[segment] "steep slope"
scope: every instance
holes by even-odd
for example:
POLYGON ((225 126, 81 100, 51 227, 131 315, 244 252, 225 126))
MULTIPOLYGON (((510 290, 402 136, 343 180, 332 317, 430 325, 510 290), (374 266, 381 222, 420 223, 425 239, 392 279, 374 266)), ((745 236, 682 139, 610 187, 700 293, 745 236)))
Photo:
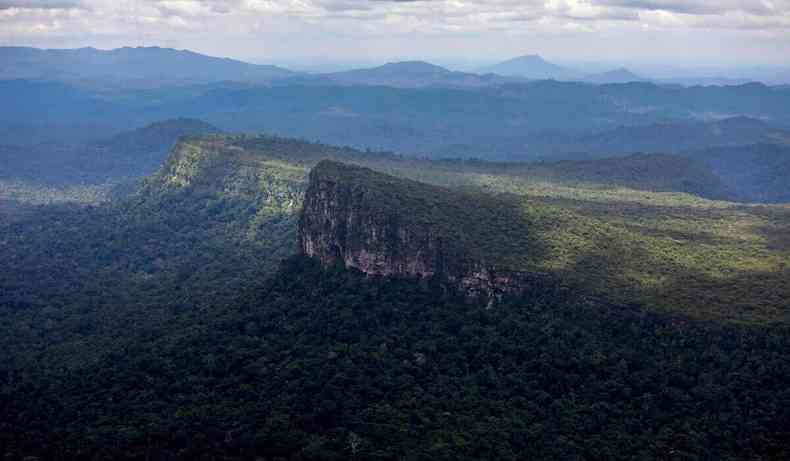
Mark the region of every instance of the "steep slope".
MULTIPOLYGON (((493 304, 508 296, 517 296, 539 287, 558 285, 560 279, 579 288, 595 286, 591 294, 611 283, 589 273, 560 274, 556 269, 564 257, 581 250, 573 246, 587 239, 596 223, 549 206, 531 204, 515 196, 466 193, 381 174, 365 168, 322 160, 311 170, 300 221, 299 244, 303 254, 316 257, 327 267, 340 263, 371 275, 410 277, 440 281, 472 301, 493 304), (563 221, 567 240, 556 240, 559 221, 563 221)), ((520 180, 595 185, 652 183, 656 189, 701 189, 712 195, 724 195, 724 189, 716 177, 704 165, 683 158, 663 155, 645 155, 604 161, 568 162, 514 172, 520 180)), ((623 236, 623 244, 645 245, 637 235, 623 236)), ((630 291, 636 300, 635 286, 626 287, 619 289, 630 291)), ((603 255, 606 260, 616 255, 603 255)))
MULTIPOLYGON (((782 301, 790 292, 785 282, 790 261, 790 242, 783 236, 790 225, 790 213, 785 206, 757 207, 705 200, 689 194, 635 189, 625 184, 638 178, 658 186, 705 184, 684 181, 684 175, 695 170, 674 170, 675 159, 664 165, 664 156, 639 156, 600 169, 595 162, 574 164, 578 170, 532 165, 494 164, 483 162, 432 162, 273 137, 213 136, 182 139, 163 168, 146 183, 137 199, 139 216, 161 216, 170 229, 187 229, 196 222, 207 223, 193 237, 202 236, 218 248, 233 244, 244 255, 256 255, 255 266, 271 270, 280 258, 297 252, 298 223, 309 186, 308 173, 324 158, 352 165, 322 164, 313 177, 325 177, 326 194, 348 197, 349 190, 367 191, 331 206, 312 198, 307 210, 340 214, 328 221, 311 220, 308 228, 324 262, 343 261, 374 274, 435 277, 437 281, 473 298, 490 300, 536 286, 563 286, 586 298, 623 306, 640 306, 646 310, 728 322, 766 323, 783 322, 789 315, 782 301), (388 238, 403 233, 405 241, 388 238), (397 251, 402 242, 407 251, 397 251), (375 235, 364 230, 368 224, 375 235)), ((158 266, 145 270, 157 274, 158 266)))
POLYGON ((273 137, 212 136, 182 139, 166 164, 138 196, 100 207, 48 207, 11 222, 0 218, 0 444, 6 459, 163 459, 410 460, 522 460, 525 452, 537 459, 788 459, 789 318, 787 314, 790 208, 712 202, 686 195, 553 184, 511 173, 508 165, 479 162, 427 162, 273 137), (560 284, 541 283, 490 310, 454 299, 435 284, 407 277, 424 271, 466 269, 465 261, 554 273, 560 284), (381 277, 321 265, 315 258, 291 257, 297 250, 296 217, 303 199, 311 240, 327 242, 329 262, 341 254, 357 265, 365 247, 385 256, 383 265, 358 265, 381 277), (333 158, 439 184, 433 186, 323 159, 333 158))
POLYGON ((518 273, 513 266, 512 255, 504 254, 509 247, 525 252, 539 252, 538 244, 532 244, 529 226, 520 226, 518 202, 476 194, 465 194, 404 179, 398 179, 363 168, 323 160, 312 169, 300 220, 299 241, 303 253, 318 258, 326 267, 340 262, 370 275, 417 277, 445 281, 469 300, 492 304, 506 295, 519 295, 540 282, 539 274, 518 273))
MULTIPOLYGON (((439 281, 468 299, 489 303, 508 296, 532 291, 535 287, 568 289, 585 300, 694 317, 738 322, 753 319, 784 322, 790 315, 780 298, 790 293, 786 283, 790 246, 780 234, 790 223, 787 207, 767 208, 738 207, 724 202, 688 201, 688 196, 639 192, 599 186, 557 185, 527 176, 483 174, 476 185, 475 174, 448 171, 433 174, 433 182, 455 181, 455 185, 478 186, 467 192, 438 188, 348 165, 322 161, 311 174, 301 222, 300 245, 303 253, 317 257, 327 268, 339 262, 372 275, 408 277, 439 281), (755 290, 767 290, 755 297, 755 290)), ((400 176, 419 177, 419 170, 397 169, 400 176)))
POLYGON ((256 190, 272 177, 261 176, 261 172, 275 167, 292 173, 293 179, 306 183, 308 171, 321 160, 326 159, 364 166, 395 175, 443 186, 477 186, 507 182, 522 184, 552 184, 564 187, 590 188, 601 190, 620 188, 658 192, 681 192, 719 199, 725 192, 720 182, 703 163, 679 156, 660 154, 637 154, 620 158, 579 161, 521 163, 498 163, 475 160, 449 160, 433 161, 405 158, 389 153, 367 152, 278 137, 211 136, 185 138, 173 151, 170 157, 151 182, 160 188, 185 187, 209 190, 213 193, 256 190))

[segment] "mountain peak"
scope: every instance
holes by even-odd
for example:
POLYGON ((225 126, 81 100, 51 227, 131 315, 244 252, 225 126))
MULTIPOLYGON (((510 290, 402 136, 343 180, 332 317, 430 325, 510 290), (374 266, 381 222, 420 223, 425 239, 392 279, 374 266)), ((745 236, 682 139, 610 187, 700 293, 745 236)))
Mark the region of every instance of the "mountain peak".
POLYGON ((513 58, 505 62, 525 61, 548 62, 541 55, 537 54, 527 54, 529 55, 525 55, 513 58))
POLYGON ((451 71, 442 67, 425 61, 414 60, 410 61, 403 61, 387 63, 374 69, 394 71, 416 73, 451 73, 451 71))
POLYGON ((438 68, 442 67, 423 60, 405 60, 403 61, 392 61, 387 63, 382 66, 400 66, 419 67, 438 68))
POLYGON ((590 75, 585 78, 585 81, 592 83, 597 83, 601 84, 614 83, 644 82, 648 80, 634 73, 630 70, 624 67, 620 67, 609 71, 590 75))
POLYGON ((508 76, 516 76, 534 79, 553 79, 568 80, 578 77, 578 73, 570 69, 551 63, 538 54, 530 54, 516 57, 486 68, 482 69, 483 72, 492 73, 508 76))
POLYGON ((413 60, 388 63, 377 67, 360 69, 324 74, 325 78, 336 83, 356 85, 377 85, 409 88, 438 86, 455 87, 482 87, 515 80, 516 79, 497 76, 482 76, 474 73, 456 72, 428 62, 413 60))

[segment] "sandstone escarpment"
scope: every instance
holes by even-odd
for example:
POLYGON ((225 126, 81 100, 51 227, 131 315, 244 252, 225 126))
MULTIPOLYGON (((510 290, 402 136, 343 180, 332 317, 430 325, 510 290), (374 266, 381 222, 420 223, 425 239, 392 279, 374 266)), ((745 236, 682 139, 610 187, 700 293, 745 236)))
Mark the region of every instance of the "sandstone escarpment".
POLYGON ((466 207, 473 209, 481 204, 470 202, 463 196, 455 197, 451 191, 374 172, 364 168, 326 161, 318 164, 311 173, 299 227, 299 244, 303 253, 319 259, 325 267, 340 263, 370 275, 438 279, 470 300, 492 304, 504 296, 522 294, 540 281, 536 275, 498 267, 474 249, 474 240, 485 236, 470 234, 455 218, 464 216, 466 207))

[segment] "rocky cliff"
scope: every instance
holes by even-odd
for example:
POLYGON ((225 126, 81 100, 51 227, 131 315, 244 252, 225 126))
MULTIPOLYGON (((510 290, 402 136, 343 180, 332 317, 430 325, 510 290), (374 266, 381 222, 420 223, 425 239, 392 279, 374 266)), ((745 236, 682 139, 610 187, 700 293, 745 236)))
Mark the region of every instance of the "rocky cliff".
POLYGON ((326 266, 340 263, 370 275, 410 277, 439 280, 471 301, 484 302, 490 306, 505 296, 521 294, 543 280, 539 275, 511 269, 495 263, 496 257, 485 253, 479 240, 489 238, 478 220, 486 218, 478 213, 491 203, 480 203, 481 198, 382 174, 365 168, 323 160, 311 171, 299 228, 299 245, 304 254, 317 258, 326 266))

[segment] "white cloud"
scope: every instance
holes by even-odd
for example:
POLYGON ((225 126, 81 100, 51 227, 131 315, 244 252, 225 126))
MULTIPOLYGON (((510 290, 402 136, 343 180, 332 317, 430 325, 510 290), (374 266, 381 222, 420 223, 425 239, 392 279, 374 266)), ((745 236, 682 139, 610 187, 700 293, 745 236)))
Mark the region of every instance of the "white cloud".
POLYGON ((76 8, 81 5, 81 0, 0 0, 0 10, 11 9, 61 9, 76 8))
POLYGON ((688 48, 691 41, 699 55, 714 58, 738 52, 777 62, 790 43, 790 0, 353 0, 0 0, 0 43, 29 43, 48 46, 115 46, 125 44, 160 44, 240 57, 335 55, 348 58, 379 56, 504 56, 521 52, 540 52, 567 57, 597 55, 603 51, 611 58, 637 58, 671 54, 669 47, 688 48))

